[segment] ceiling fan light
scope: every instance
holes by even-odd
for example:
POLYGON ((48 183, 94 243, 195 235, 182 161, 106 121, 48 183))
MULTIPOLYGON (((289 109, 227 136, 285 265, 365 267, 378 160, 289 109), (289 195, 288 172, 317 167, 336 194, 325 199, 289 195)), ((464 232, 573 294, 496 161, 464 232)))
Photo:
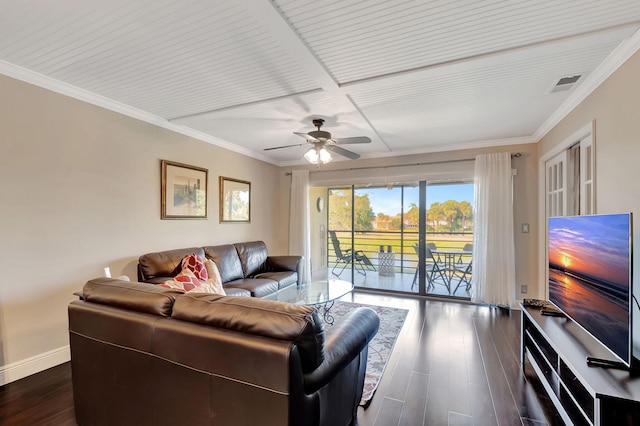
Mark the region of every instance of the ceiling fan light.
POLYGON ((332 157, 329 151, 324 148, 323 148, 319 150, 319 157, 320 161, 324 164, 330 162, 332 159, 332 157))
POLYGON ((315 148, 311 148, 304 154, 304 158, 309 162, 313 164, 318 164, 319 157, 318 153, 315 148))

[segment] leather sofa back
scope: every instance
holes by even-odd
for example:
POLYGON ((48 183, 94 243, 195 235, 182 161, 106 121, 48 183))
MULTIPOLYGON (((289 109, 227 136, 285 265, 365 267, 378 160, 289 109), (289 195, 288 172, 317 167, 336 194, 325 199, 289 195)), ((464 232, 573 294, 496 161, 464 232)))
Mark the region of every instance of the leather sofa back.
POLYGON ((171 316, 175 300, 179 296, 184 293, 175 290, 171 290, 160 286, 152 286, 147 284, 132 282, 115 280, 110 278, 97 278, 87 282, 83 288, 82 297, 88 302, 111 306, 123 309, 167 317, 171 316))
POLYGON ((164 287, 100 277, 88 281, 83 288, 82 297, 86 302, 109 306, 126 310, 150 314, 198 324, 291 342, 298 346, 303 372, 308 372, 318 367, 324 360, 324 352, 325 332, 316 310, 312 307, 256 298, 225 296, 210 294, 187 294, 164 287))
POLYGON ((280 302, 255 298, 237 297, 228 297, 217 295, 184 295, 177 298, 173 310, 172 317, 180 320, 207 325, 213 327, 293 342, 299 349, 303 373, 307 373, 318 367, 324 360, 324 345, 325 337, 324 328, 318 317, 316 309, 310 306, 303 306, 280 302))
POLYGON ((157 284, 175 276, 181 271, 181 262, 185 255, 196 254, 201 258, 205 258, 205 253, 202 247, 194 247, 190 248, 183 248, 145 254, 139 258, 138 271, 138 280, 157 284))
POLYGON ((250 277, 266 271, 267 251, 265 243, 261 241, 253 241, 255 242, 236 243, 234 245, 236 249, 242 266, 245 277, 250 277))
POLYGON ((206 256, 207 257, 215 262, 220 272, 222 281, 224 283, 235 280, 244 278, 243 269, 238 254, 234 245, 228 245, 208 246, 203 249, 206 256))

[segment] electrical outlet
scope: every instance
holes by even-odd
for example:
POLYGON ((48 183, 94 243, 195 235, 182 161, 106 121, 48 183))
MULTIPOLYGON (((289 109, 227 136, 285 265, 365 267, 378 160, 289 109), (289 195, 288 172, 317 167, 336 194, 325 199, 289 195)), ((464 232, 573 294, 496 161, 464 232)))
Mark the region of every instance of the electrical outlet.
POLYGON ((521 285, 521 292, 522 294, 526 294, 528 291, 528 286, 526 285, 521 285))

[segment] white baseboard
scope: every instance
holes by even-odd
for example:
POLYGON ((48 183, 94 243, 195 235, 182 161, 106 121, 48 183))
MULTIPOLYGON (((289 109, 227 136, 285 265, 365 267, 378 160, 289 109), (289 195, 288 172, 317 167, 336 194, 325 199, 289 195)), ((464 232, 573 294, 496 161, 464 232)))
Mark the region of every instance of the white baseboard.
POLYGON ((70 347, 67 345, 62 347, 19 361, 6 365, 0 367, 0 386, 1 386, 58 365, 70 361, 70 347))

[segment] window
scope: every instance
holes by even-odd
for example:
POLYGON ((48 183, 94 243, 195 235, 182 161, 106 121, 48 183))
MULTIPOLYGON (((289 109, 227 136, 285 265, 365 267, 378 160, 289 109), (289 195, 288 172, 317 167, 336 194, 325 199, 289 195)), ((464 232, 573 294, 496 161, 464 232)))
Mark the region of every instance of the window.
POLYGON ((592 133, 589 133, 545 162, 546 217, 559 216, 595 214, 594 177, 594 149, 592 133))

